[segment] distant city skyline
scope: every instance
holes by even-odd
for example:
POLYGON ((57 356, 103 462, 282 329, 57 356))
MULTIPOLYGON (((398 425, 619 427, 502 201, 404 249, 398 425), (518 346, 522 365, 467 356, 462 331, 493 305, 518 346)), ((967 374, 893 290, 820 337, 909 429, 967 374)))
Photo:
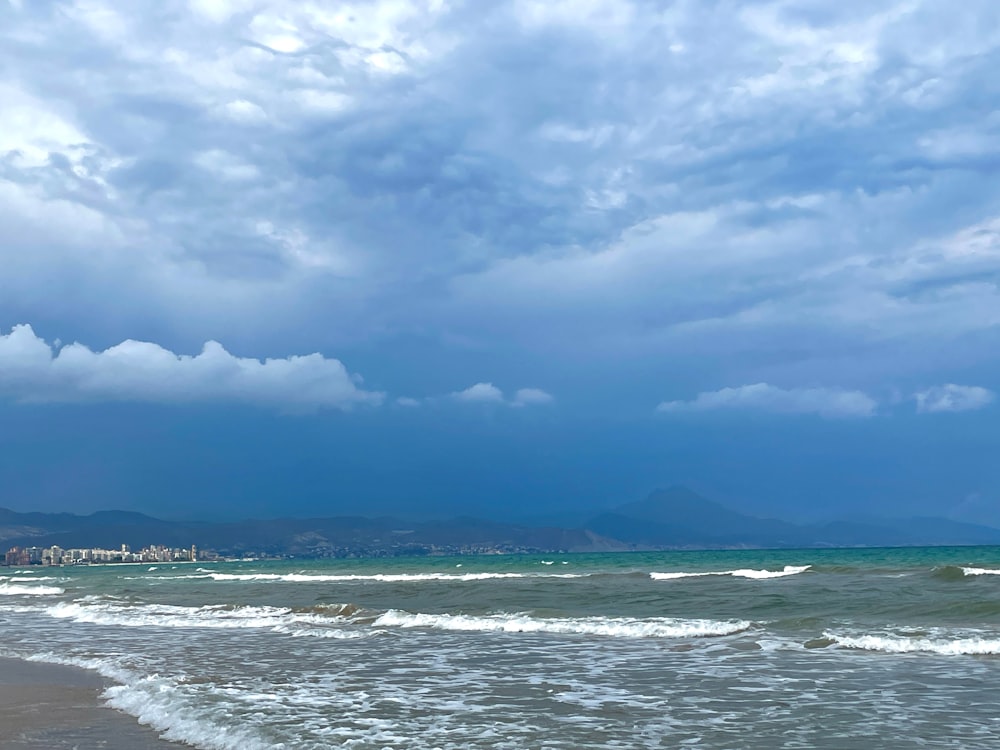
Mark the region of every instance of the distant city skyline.
POLYGON ((1000 526, 1000 192, 996 172, 1000 5, 973 0, 955 9, 932 2, 536 2, 491 3, 379 0, 328 7, 277 0, 138 0, 133 3, 0 0, 0 506, 22 511, 137 510, 165 518, 204 519, 355 514, 431 518, 466 514, 507 519, 590 512, 681 483, 741 511, 802 521, 840 517, 933 515, 1000 526))
POLYGON ((33 565, 52 566, 84 564, 122 563, 193 562, 200 560, 218 559, 218 555, 213 552, 198 551, 196 546, 192 545, 188 548, 173 548, 162 545, 150 545, 134 551, 127 544, 123 544, 117 549, 108 549, 97 547, 78 547, 64 548, 55 544, 45 547, 16 545, 5 552, 4 564, 8 566, 29 566, 33 565))

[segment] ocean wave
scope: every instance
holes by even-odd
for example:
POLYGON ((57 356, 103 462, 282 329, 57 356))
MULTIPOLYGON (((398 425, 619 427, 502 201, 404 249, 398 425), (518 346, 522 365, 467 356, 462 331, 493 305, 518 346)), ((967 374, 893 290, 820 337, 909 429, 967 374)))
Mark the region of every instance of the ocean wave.
POLYGON ((348 582, 370 581, 375 582, 421 582, 430 581, 463 582, 503 579, 558 578, 563 579, 589 577, 588 573, 525 573, 503 572, 455 573, 347 574, 311 574, 301 573, 279 574, 255 573, 223 573, 208 571, 200 574, 173 576, 134 576, 126 580, 175 579, 208 579, 220 581, 290 582, 295 583, 348 582))
POLYGON ((729 635, 747 630, 752 624, 747 621, 719 621, 700 619, 655 618, 643 619, 611 617, 557 618, 537 618, 522 614, 501 614, 482 616, 413 613, 397 610, 391 610, 377 617, 372 625, 381 627, 420 628, 460 631, 523 633, 543 633, 577 635, 592 635, 627 638, 679 638, 729 635))
POLYGON ((0 595, 42 596, 47 596, 60 595, 65 593, 64 589, 58 587, 50 586, 22 585, 22 581, 27 584, 27 579, 19 579, 19 583, 0 583, 0 595))
POLYGON ((944 565, 935 567, 931 570, 930 575, 938 579, 948 581, 960 581, 972 577, 1000 575, 1000 569, 953 565, 944 565))
POLYGON ((968 578, 974 578, 980 576, 1000 576, 1000 568, 980 568, 969 565, 940 565, 932 570, 930 574, 935 578, 945 581, 962 581, 968 578))
POLYGON ((935 567, 930 571, 930 575, 935 578, 946 581, 960 581, 965 580, 967 576, 964 570, 961 566, 949 565, 935 567))
POLYGON ((337 605, 300 611, 281 607, 212 605, 197 607, 150 604, 131 606, 116 602, 61 602, 41 610, 50 617, 81 623, 127 627, 242 629, 265 629, 294 636, 305 636, 352 639, 370 636, 370 632, 350 627, 350 616, 359 611, 352 605, 337 605))
POLYGON ((652 572, 648 575, 654 580, 671 580, 695 577, 720 576, 727 576, 759 580, 784 577, 802 573, 810 569, 812 565, 794 566, 788 565, 779 571, 748 569, 739 569, 723 571, 689 572, 652 572))
POLYGON ((1000 569, 991 569, 972 567, 962 567, 961 570, 965 576, 997 575, 1000 575, 1000 569))
POLYGON ((897 654, 912 653, 930 653, 942 655, 985 655, 1000 654, 1000 639, 968 634, 958 637, 907 636, 901 635, 845 635, 833 633, 824 633, 824 637, 833 645, 841 648, 897 654))

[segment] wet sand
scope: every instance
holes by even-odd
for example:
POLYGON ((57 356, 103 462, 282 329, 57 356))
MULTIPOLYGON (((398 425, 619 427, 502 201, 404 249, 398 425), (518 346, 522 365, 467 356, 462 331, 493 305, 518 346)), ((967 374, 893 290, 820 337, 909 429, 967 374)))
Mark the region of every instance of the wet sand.
POLYGON ((102 677, 79 668, 0 658, 0 748, 7 750, 76 748, 80 750, 175 750, 185 746, 159 739, 157 732, 141 725, 132 717, 105 706, 100 701, 100 693, 109 683, 102 677))

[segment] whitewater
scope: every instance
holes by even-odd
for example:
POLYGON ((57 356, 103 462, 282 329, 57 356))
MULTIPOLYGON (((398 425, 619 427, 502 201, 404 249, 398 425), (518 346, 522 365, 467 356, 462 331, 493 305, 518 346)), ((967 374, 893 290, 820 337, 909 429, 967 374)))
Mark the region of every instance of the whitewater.
POLYGON ((735 551, 356 560, 246 561, 216 564, 0 569, 0 656, 71 665, 98 672, 110 681, 102 700, 171 740, 205 750, 276 748, 469 749, 706 748, 996 747, 1000 696, 1000 548, 735 551))

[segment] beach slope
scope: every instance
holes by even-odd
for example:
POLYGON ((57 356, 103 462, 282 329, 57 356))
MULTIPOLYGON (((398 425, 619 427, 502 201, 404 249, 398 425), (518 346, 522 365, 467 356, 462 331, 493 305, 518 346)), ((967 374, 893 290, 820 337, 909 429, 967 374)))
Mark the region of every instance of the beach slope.
POLYGON ((133 718, 101 704, 100 693, 108 683, 100 676, 79 668, 0 658, 0 746, 6 750, 80 748, 100 750, 164 750, 180 746, 160 739, 155 731, 141 725, 133 718))

